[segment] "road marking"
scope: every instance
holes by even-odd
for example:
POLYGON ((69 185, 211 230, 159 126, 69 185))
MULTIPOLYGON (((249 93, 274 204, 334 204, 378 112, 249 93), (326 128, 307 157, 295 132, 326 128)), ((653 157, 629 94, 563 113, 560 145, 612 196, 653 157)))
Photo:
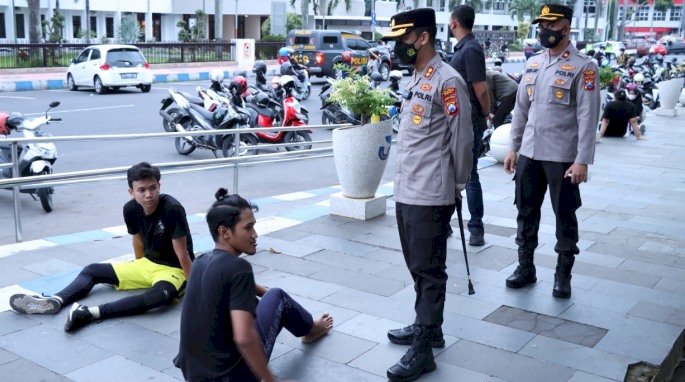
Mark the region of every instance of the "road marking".
MULTIPOLYGON (((136 105, 122 105, 118 106, 113 106, 93 108, 76 109, 68 110, 57 110, 49 112, 52 114, 57 113, 59 113, 80 112, 85 111, 93 111, 111 109, 133 107, 136 105)), ((26 116, 35 115, 42 115, 46 112, 42 111, 44 112, 31 113, 27 113, 23 114, 26 116)))
POLYGON ((0 98, 17 99, 34 100, 37 98, 30 97, 12 96, 0 96, 0 98))

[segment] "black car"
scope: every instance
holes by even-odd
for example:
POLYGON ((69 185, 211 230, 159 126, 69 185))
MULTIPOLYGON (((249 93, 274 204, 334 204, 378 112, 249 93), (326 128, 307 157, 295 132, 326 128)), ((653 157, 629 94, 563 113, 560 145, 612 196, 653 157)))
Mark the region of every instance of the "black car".
MULTIPOLYGON (((338 63, 346 63, 354 68, 367 65, 369 60, 369 51, 372 47, 365 39, 353 33, 333 30, 291 30, 288 35, 287 45, 294 50, 293 58, 300 64, 308 67, 311 74, 320 77, 326 76, 335 77, 333 66, 338 63)), ((392 64, 390 56, 379 48, 381 61, 378 69, 384 80, 388 79, 392 64)))
POLYGON ((685 54, 685 42, 676 42, 678 43, 674 43, 667 47, 667 50, 668 54, 685 54))

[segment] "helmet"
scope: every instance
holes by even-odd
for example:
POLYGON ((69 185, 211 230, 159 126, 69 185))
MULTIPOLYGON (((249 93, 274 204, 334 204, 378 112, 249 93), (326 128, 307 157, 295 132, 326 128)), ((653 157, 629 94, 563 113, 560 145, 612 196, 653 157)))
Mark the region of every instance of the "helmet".
POLYGON ((280 85, 285 88, 287 87, 294 86, 294 79, 292 76, 288 75, 282 75, 280 78, 280 85))
POLYGON ((264 61, 260 60, 256 61, 255 62, 252 69, 252 71, 255 73, 260 73, 265 74, 267 70, 267 67, 264 61))
POLYGON ((662 55, 658 55, 657 54, 656 59, 659 63, 663 63, 664 59, 662 55))
POLYGON ((630 83, 626 85, 626 91, 631 92, 637 92, 638 88, 638 85, 635 83, 630 83))
POLYGON ((255 104, 261 107, 267 107, 268 105, 269 98, 266 94, 262 93, 260 93, 255 96, 254 101, 255 104))
POLYGON ((241 94, 245 92, 247 90, 248 86, 246 79, 242 76, 237 76, 233 77, 229 86, 229 88, 233 88, 237 90, 237 94, 241 94))
POLYGON ((292 48, 284 47, 279 49, 278 54, 279 57, 290 57, 293 50, 292 48))
POLYGON ((224 71, 220 69, 217 68, 217 69, 212 70, 210 74, 210 79, 215 82, 222 82, 224 78, 224 71))
POLYGON ((274 76, 272 79, 272 88, 276 89, 280 87, 281 86, 280 81, 280 76, 274 76))
POLYGON ((403 75, 401 71, 397 70, 391 70, 389 74, 389 79, 394 80, 401 80, 403 77, 403 75))
POLYGON ((4 135, 8 135, 9 133, 9 127, 6 123, 8 118, 9 118, 9 114, 1 111, 0 116, 0 134, 4 135))
POLYGON ((645 80, 645 76, 641 73, 636 73, 633 78, 633 81, 636 83, 641 83, 645 80))
POLYGON ((493 61, 494 66, 498 67, 502 66, 503 63, 501 59, 497 58, 493 61))
POLYGON ((293 75, 294 73, 293 67, 291 63, 289 62, 285 62, 281 65, 280 70, 281 75, 293 75))
POLYGON ((11 112, 7 121, 7 125, 8 123, 9 127, 13 127, 15 128, 19 126, 24 122, 24 115, 18 112, 11 112))
POLYGON ((213 118, 215 125, 219 125, 223 120, 226 116, 228 112, 227 108, 224 106, 220 106, 218 107, 217 107, 213 114, 213 118))

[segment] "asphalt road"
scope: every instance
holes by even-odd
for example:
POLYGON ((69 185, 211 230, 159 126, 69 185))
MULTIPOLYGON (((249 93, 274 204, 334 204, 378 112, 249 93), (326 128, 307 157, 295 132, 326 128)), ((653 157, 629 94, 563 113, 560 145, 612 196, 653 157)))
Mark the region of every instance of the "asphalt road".
MULTIPOLYGON (((145 94, 134 88, 123 89, 116 93, 97 95, 92 89, 72 92, 66 90, 7 93, 0 94, 1 110, 22 112, 29 118, 41 114, 51 101, 60 101, 61 105, 51 111, 51 115, 63 118, 63 124, 52 124, 44 129, 55 136, 162 132, 161 118, 158 114, 161 99, 166 97, 168 88, 173 87, 192 92, 196 86, 209 86, 206 81, 154 85, 150 93, 145 94)), ((39 203, 26 194, 20 194, 24 240, 28 240, 124 224, 121 209, 129 198, 128 186, 124 180, 114 180, 56 187, 53 198, 54 212, 45 213, 39 203)), ((55 173, 132 165, 141 161, 157 163, 214 158, 210 151, 198 149, 187 157, 177 153, 171 138, 161 138, 132 141, 94 141, 62 142, 57 144, 58 158, 54 166, 55 173)), ((252 199, 330 186, 338 183, 334 162, 332 157, 291 162, 268 164, 240 169, 239 194, 252 199)), ((189 214, 205 211, 212 202, 214 193, 218 187, 227 187, 232 192, 232 169, 224 169, 167 175, 162 178, 162 191, 172 195, 181 201, 189 214)), ((0 244, 14 243, 14 224, 12 192, 0 189, 0 244)), ((321 81, 315 79, 311 98, 301 104, 310 111, 311 124, 319 124, 321 119, 319 94, 321 81)), ((394 176, 394 152, 392 152, 382 181, 392 181, 394 176)), ((315 130, 311 137, 315 140, 331 140, 331 130, 315 130)), ((505 70, 512 72, 520 71, 523 64, 505 64, 505 70)))

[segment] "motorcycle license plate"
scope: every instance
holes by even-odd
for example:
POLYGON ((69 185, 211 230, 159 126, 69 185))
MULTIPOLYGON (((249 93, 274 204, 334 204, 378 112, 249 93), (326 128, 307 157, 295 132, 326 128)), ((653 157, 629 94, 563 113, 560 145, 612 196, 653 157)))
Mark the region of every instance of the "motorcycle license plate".
POLYGON ((294 56, 295 61, 299 64, 306 65, 308 65, 310 60, 308 55, 306 54, 298 54, 294 56))
POLYGON ((368 62, 368 58, 366 57, 352 57, 351 59, 351 63, 353 66, 357 66, 366 65, 368 62))
POLYGON ((121 76, 122 79, 133 79, 137 78, 137 74, 135 73, 122 73, 121 76))

